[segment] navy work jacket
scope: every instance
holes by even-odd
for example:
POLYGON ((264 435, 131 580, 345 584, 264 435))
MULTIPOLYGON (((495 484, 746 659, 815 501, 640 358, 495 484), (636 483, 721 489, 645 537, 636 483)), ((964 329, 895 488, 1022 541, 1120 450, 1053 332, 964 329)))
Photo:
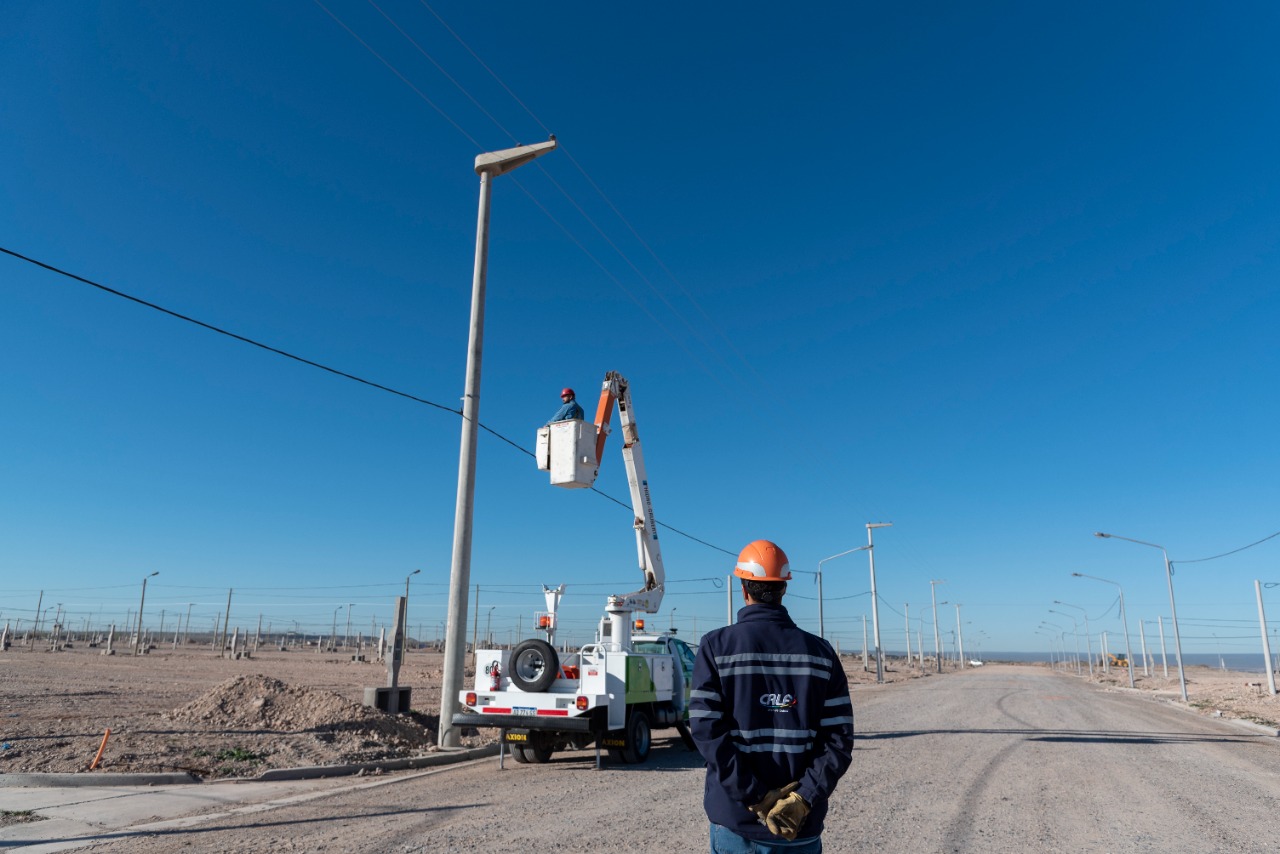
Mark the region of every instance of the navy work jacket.
POLYGON ((817 837, 822 831, 829 798, 851 762, 855 731, 847 677, 830 643, 797 627, 784 607, 754 603, 739 610, 737 623, 703 635, 696 657, 689 710, 690 730, 707 765, 704 804, 709 820, 749 839, 778 841, 748 808, 760 802, 769 791, 799 780, 799 793, 813 808, 798 837, 817 837))

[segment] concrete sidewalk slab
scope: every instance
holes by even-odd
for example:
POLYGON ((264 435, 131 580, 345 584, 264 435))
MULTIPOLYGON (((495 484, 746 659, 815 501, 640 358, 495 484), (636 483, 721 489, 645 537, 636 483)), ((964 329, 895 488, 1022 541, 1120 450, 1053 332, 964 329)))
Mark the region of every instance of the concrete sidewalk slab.
POLYGON ((314 776, 315 769, 288 769, 299 773, 289 778, 191 783, 172 785, 82 785, 55 787, 44 785, 0 788, 0 809, 12 812, 32 812, 42 820, 0 827, 0 852, 21 851, 27 854, 67 851, 130 835, 195 825, 234 815, 265 811, 312 799, 328 797, 334 792, 388 785, 440 772, 461 763, 482 760, 497 753, 493 746, 432 755, 433 767, 360 782, 339 774, 335 765, 325 777, 314 776))

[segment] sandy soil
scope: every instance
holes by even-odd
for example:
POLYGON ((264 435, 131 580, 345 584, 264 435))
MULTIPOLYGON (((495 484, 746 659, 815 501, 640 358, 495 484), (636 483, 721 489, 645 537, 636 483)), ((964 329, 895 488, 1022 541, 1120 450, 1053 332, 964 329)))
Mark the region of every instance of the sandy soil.
POLYGON ((191 772, 203 777, 249 777, 273 768, 365 762, 422 755, 435 750, 443 662, 439 653, 411 652, 400 673, 400 685, 412 688, 412 714, 395 718, 362 705, 364 688, 386 685, 385 665, 312 650, 263 650, 249 659, 220 659, 205 648, 175 651, 157 649, 147 656, 101 656, 96 648, 50 652, 9 649, 0 659, 0 773, 86 771, 110 727, 111 733, 98 769, 113 772, 191 772))
MULTIPOLYGON (((1190 707, 1207 716, 1241 719, 1280 729, 1280 697, 1270 695, 1266 673, 1245 673, 1202 666, 1190 666, 1185 668, 1190 707)), ((1154 697, 1182 706, 1181 693, 1176 667, 1171 663, 1167 679, 1161 666, 1150 669, 1150 675, 1144 676, 1141 667, 1135 663, 1134 682, 1137 690, 1150 693, 1154 697)), ((1091 681, 1102 685, 1128 689, 1128 673, 1126 668, 1112 668, 1108 674, 1096 669, 1091 681)))
MULTIPOLYGON (((189 771, 205 778, 254 776, 271 768, 354 763, 416 756, 435 751, 443 657, 435 652, 411 652, 401 670, 400 684, 412 687, 412 714, 393 718, 361 705, 364 688, 387 684, 384 664, 352 661, 346 656, 303 650, 281 652, 273 648, 246 660, 223 659, 203 647, 175 651, 158 649, 145 656, 101 656, 96 648, 51 652, 11 649, 0 657, 0 773, 87 771, 108 727, 112 731, 98 769, 110 772, 189 771)), ((1267 694, 1265 676, 1188 668, 1191 705, 1203 714, 1244 718, 1280 727, 1280 700, 1267 694)), ((1137 687, 1169 702, 1180 702, 1177 678, 1143 677, 1138 670, 1137 687)), ((885 670, 886 683, 937 677, 926 660, 926 674, 893 660, 885 670)), ((844 657, 849 680, 857 686, 875 683, 874 669, 864 672, 860 656, 844 657)), ((1122 670, 1095 674, 1094 682, 1127 688, 1127 674, 1122 670)), ((491 731, 463 739, 470 747, 487 741, 491 731)))

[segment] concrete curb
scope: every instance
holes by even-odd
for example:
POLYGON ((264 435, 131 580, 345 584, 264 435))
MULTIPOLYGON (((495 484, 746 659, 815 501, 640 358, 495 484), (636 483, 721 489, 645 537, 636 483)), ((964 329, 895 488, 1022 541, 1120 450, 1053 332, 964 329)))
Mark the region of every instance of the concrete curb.
POLYGON ((0 787, 46 787, 53 788, 76 787, 179 785, 201 783, 201 778, 189 773, 123 773, 115 774, 108 772, 86 773, 28 773, 0 774, 0 787))
POLYGON ((409 770, 450 764, 498 755, 498 744, 481 747, 444 751, 421 757, 356 764, 321 766, 308 766, 285 769, 271 769, 254 778, 243 778, 256 781, 274 781, 295 780, 352 775, 364 772, 409 770))
POLYGON ((322 766, 309 766, 268 770, 255 777, 243 778, 230 778, 208 781, 189 773, 34 773, 0 774, 0 787, 55 788, 90 787, 188 785, 209 782, 228 783, 287 781, 356 775, 362 773, 400 771, 447 765, 497 755, 499 746, 494 744, 481 747, 443 751, 425 756, 365 763, 322 766))

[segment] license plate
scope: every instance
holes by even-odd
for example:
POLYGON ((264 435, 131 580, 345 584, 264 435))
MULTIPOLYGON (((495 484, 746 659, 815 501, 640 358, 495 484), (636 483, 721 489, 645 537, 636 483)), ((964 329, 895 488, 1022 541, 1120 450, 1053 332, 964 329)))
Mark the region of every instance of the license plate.
POLYGON ((516 716, 536 716, 536 708, 532 707, 513 707, 512 714, 516 716))

